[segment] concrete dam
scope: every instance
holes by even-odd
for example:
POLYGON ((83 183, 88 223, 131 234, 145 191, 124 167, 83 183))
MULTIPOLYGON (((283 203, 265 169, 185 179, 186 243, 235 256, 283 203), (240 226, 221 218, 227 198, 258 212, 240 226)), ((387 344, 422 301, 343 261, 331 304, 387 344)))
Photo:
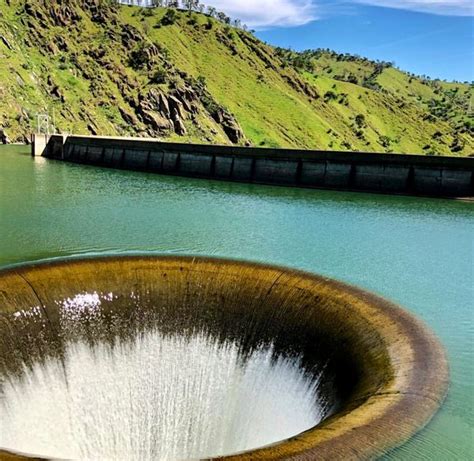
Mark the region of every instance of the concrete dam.
POLYGON ((304 460, 335 460, 370 459, 407 440, 429 421, 444 399, 448 384, 448 370, 445 352, 436 338, 421 322, 401 308, 371 294, 324 277, 284 268, 218 259, 175 257, 125 257, 77 260, 11 268, 0 272, 0 424, 0 460, 52 459, 99 459, 162 460, 183 459, 261 460, 279 459, 304 460))
POLYGON ((32 153, 49 158, 104 167, 150 172, 162 174, 262 184, 312 188, 359 191, 382 193, 472 199, 474 195, 474 158, 464 158, 410 155, 315 151, 184 144, 160 142, 155 140, 69 136, 53 136, 35 135, 32 153))

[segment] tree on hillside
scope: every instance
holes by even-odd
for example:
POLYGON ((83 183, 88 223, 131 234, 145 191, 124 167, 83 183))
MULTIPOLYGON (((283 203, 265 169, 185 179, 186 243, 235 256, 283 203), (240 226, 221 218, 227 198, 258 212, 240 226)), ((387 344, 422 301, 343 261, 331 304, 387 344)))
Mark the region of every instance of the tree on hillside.
POLYGON ((217 11, 215 7, 209 6, 207 8, 208 15, 211 17, 216 17, 217 11))
POLYGON ((197 0, 183 0, 183 6, 190 12, 194 11, 192 10, 197 10, 197 9, 199 5, 199 1, 197 0))
POLYGON ((228 24, 230 23, 230 19, 226 14, 222 12, 218 12, 217 15, 217 19, 222 22, 226 24, 228 24))
MULTIPOLYGON (((249 30, 247 26, 242 24, 241 20, 239 19, 232 20, 225 12, 218 12, 216 8, 211 6, 207 6, 203 4, 198 0, 107 0, 129 5, 134 5, 146 7, 166 7, 172 9, 186 9, 190 14, 193 10, 202 13, 206 11, 209 17, 218 19, 219 21, 223 23, 245 31, 249 30)), ((164 23, 169 24, 174 22, 175 17, 165 18, 164 23)), ((249 32, 254 33, 254 30, 249 32)))

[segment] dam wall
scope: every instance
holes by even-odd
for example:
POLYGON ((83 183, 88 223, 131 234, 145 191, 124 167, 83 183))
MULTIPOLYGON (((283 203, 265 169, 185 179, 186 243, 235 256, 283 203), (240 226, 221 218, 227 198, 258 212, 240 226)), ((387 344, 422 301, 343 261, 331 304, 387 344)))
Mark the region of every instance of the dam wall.
POLYGON ((172 175, 251 183, 300 187, 426 196, 474 198, 474 158, 439 157, 411 155, 298 150, 170 143, 147 139, 91 137, 52 135, 43 153, 45 157, 83 164, 172 175))

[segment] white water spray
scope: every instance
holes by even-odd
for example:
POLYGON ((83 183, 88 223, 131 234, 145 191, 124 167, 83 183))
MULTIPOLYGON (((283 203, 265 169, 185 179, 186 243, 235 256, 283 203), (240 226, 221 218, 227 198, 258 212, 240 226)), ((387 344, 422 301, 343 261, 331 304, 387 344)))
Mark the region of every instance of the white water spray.
POLYGON ((327 410, 318 391, 318 380, 305 374, 298 359, 275 358, 271 348, 256 350, 244 361, 236 343, 228 342, 223 344, 204 334, 195 334, 191 336, 165 336, 151 330, 131 341, 91 346, 83 342, 68 343, 63 363, 52 359, 26 370, 21 379, 5 380, 0 407, 0 446, 17 451, 58 458, 88 460, 163 460, 192 459, 230 454, 263 446, 291 437, 318 424, 327 410))

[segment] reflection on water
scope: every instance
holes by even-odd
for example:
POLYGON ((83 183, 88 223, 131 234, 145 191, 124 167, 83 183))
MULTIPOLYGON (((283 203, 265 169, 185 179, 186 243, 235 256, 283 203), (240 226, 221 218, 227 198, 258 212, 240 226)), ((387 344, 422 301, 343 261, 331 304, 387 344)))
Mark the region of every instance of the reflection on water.
POLYGON ((473 251, 474 208, 472 204, 452 201, 268 187, 168 177, 66 164, 50 161, 39 164, 28 157, 0 149, 0 266, 24 261, 75 255, 114 253, 173 253, 220 256, 255 260, 291 266, 329 275, 367 288, 404 305, 424 319, 440 336, 450 355, 452 387, 443 409, 426 430, 405 446, 389 455, 390 459, 419 460, 469 459, 472 453, 474 367, 472 302, 474 298, 473 251))

